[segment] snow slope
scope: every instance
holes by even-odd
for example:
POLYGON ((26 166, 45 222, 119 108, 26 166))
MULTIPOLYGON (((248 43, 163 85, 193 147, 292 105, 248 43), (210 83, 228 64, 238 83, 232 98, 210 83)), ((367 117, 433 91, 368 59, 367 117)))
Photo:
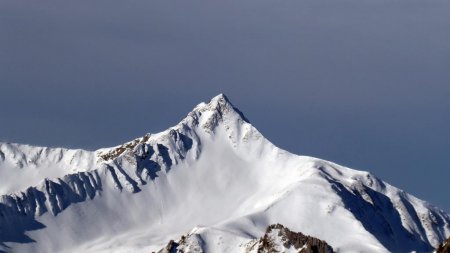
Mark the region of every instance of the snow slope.
POLYGON ((56 178, 61 177, 67 174, 90 170, 96 168, 97 160, 95 153, 78 149, 74 150, 59 148, 37 147, 26 145, 6 143, 0 143, 0 194, 4 194, 22 190, 30 186, 38 185, 46 178, 56 178))
POLYGON ((206 103, 201 103, 177 125, 161 133, 147 135, 116 147, 103 149, 94 152, 38 148, 13 144, 2 144, 0 156, 1 190, 4 195, 0 197, 0 251, 11 252, 147 252, 160 250, 172 239, 177 239, 188 232, 196 235, 194 242, 200 250, 207 252, 245 252, 247 243, 262 236, 268 225, 279 223, 294 231, 298 231, 326 241, 338 252, 429 252, 450 235, 450 217, 445 212, 386 183, 367 172, 353 170, 321 159, 294 155, 276 147, 260 134, 223 94, 206 103))

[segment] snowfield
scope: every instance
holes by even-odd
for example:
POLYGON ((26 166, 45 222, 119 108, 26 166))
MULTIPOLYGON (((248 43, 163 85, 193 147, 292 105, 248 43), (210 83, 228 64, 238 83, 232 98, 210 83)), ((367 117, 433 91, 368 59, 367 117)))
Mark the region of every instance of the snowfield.
POLYGON ((206 103, 201 103, 176 126, 157 134, 148 134, 125 144, 92 152, 80 150, 54 149, 4 143, 0 144, 0 207, 0 252, 148 252, 161 250, 170 240, 178 240, 182 234, 191 234, 191 252, 247 252, 249 243, 263 235, 268 225, 279 223, 290 229, 324 240, 338 252, 430 252, 450 235, 450 217, 445 212, 386 183, 367 172, 354 170, 317 158, 294 155, 275 146, 262 136, 223 94, 206 103))

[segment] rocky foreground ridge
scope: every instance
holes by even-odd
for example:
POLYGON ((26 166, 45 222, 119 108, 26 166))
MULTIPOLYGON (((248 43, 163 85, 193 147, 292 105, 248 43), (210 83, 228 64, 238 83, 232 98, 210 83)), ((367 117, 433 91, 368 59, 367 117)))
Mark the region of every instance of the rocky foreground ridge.
POLYGON ((450 236, 448 239, 441 244, 440 244, 436 250, 436 253, 450 253, 450 236))
MULTIPOLYGON (((242 252, 251 253, 264 253, 287 252, 310 253, 333 253, 333 248, 324 241, 310 236, 305 235, 300 232, 294 232, 280 224, 274 224, 267 227, 265 234, 258 239, 253 240, 245 245, 242 245, 242 252)), ((202 253, 206 252, 201 236, 194 232, 183 236, 177 241, 172 240, 162 249, 157 253, 187 253, 189 252, 202 253)))

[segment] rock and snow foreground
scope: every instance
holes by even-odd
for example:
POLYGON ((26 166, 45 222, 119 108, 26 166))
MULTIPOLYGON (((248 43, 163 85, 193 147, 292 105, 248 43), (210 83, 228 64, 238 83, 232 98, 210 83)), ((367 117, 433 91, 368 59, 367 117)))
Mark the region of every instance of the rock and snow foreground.
POLYGON ((450 253, 450 236, 447 240, 440 244, 436 250, 436 253, 450 253))
MULTIPOLYGON (((291 231, 287 228, 280 224, 275 224, 268 226, 264 235, 259 239, 251 240, 246 246, 245 253, 273 253, 277 252, 308 253, 333 253, 332 247, 322 240, 291 231)), ((203 244, 203 238, 195 230, 190 233, 182 236, 180 240, 176 242, 172 240, 169 242, 165 248, 161 249, 158 253, 180 253, 189 252, 202 253, 206 251, 209 252, 221 252, 222 248, 212 248, 208 245, 203 244)))
POLYGON ((189 233, 203 252, 247 252, 249 244, 263 236, 268 225, 279 223, 293 231, 297 231, 325 241, 337 252, 430 252, 450 235, 450 217, 445 212, 386 183, 367 172, 353 170, 324 160, 291 154, 275 146, 262 136, 234 106, 222 94, 208 102, 200 104, 177 125, 161 133, 149 134, 119 146, 95 151, 56 149, 4 143, 0 145, 0 252, 146 252, 157 251, 165 247, 169 241, 189 233))

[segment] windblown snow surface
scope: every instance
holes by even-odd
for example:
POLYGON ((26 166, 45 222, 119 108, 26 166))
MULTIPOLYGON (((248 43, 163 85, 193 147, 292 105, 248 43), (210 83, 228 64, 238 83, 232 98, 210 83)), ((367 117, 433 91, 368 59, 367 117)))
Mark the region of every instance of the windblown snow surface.
POLYGON ((338 252, 429 252, 450 235, 450 217, 445 212, 386 183, 367 172, 353 170, 321 159, 295 155, 278 148, 264 138, 230 102, 223 94, 206 103, 201 103, 176 126, 157 134, 149 134, 119 146, 95 151, 57 149, 2 143, 0 147, 0 252, 148 252, 160 250, 172 239, 176 240, 183 234, 195 234, 201 243, 199 247, 206 252, 245 252, 249 243, 262 236, 268 225, 279 223, 289 228, 324 240, 338 252))

